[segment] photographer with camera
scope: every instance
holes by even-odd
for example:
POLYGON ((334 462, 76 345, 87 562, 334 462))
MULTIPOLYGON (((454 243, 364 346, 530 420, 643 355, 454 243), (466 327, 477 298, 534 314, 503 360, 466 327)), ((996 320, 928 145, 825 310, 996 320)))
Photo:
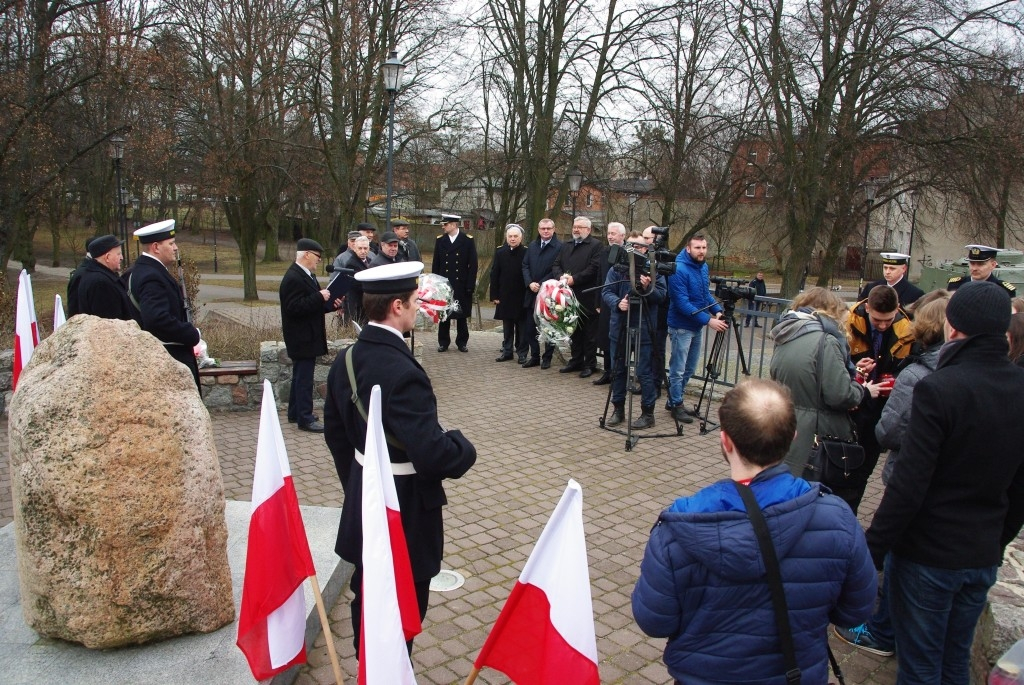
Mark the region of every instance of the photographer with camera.
POLYGON ((639 345, 636 351, 636 374, 641 386, 641 414, 631 426, 632 430, 653 427, 655 423, 653 412, 656 399, 656 392, 651 365, 652 339, 655 333, 659 306, 667 297, 667 286, 665 276, 658 273, 654 262, 647 256, 648 246, 639 231, 631 231, 623 249, 613 249, 609 254, 609 262, 613 262, 608 272, 602 292, 602 304, 610 313, 609 327, 610 351, 612 362, 611 398, 613 412, 606 425, 613 428, 625 421, 624 411, 628 366, 626 338, 628 328, 639 329, 639 345), (630 306, 631 297, 636 303, 641 296, 645 306, 635 309, 630 306))
POLYGON ((700 337, 705 326, 717 332, 727 331, 728 323, 722 316, 722 307, 712 298, 709 287, 709 271, 706 263, 707 243, 706 237, 699 233, 690 237, 684 252, 680 253, 676 260, 677 271, 668 278, 669 300, 668 326, 671 348, 668 409, 676 420, 685 423, 692 423, 692 419, 683 406, 683 392, 688 381, 695 372, 700 359, 701 342, 700 337))

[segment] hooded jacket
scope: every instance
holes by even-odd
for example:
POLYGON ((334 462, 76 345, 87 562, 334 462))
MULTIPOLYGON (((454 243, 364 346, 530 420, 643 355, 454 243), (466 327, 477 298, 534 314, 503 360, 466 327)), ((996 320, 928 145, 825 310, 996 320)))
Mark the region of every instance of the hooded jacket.
MULTIPOLYGON (((671 676, 688 685, 736 683, 785 684, 785 668, 765 569, 754 530, 732 480, 723 480, 676 502, 660 515, 649 540, 632 598, 633 616, 646 635, 669 638, 663 656, 671 676)), ((876 580, 862 530, 848 506, 821 486, 793 477, 784 465, 778 464, 760 473, 750 485, 763 512, 780 565, 797 659, 805 683, 827 683, 827 624, 858 625, 870 616, 876 593, 876 580)))
POLYGON ((866 394, 864 388, 851 379, 847 365, 849 357, 845 337, 831 319, 803 311, 790 311, 784 315, 770 333, 775 345, 770 367, 771 378, 785 385, 791 392, 797 418, 797 434, 784 460, 795 473, 801 473, 809 455, 815 433, 845 440, 853 439, 854 431, 849 412, 860 404, 866 394), (818 368, 818 345, 824 335, 822 368, 818 368))

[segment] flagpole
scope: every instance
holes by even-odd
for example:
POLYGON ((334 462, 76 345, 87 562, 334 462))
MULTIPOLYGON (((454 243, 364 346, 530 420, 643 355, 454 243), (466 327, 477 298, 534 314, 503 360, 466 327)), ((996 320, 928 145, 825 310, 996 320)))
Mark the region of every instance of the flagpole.
POLYGON ((317 579, 315 575, 309 577, 327 645, 337 685, 344 685, 342 674, 327 616, 325 607, 317 579))
POLYGON ((480 669, 474 666, 466 680, 464 685, 473 685, 477 677, 480 672, 480 669))

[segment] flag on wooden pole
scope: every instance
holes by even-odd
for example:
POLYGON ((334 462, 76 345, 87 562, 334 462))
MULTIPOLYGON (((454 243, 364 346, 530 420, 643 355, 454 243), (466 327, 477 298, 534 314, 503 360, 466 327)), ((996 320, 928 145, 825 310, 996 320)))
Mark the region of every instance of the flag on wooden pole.
POLYGON ((421 631, 418 606, 409 558, 381 415, 380 386, 371 389, 362 479, 363 575, 362 608, 358 682, 362 685, 406 685, 416 683, 405 642, 421 631))
POLYGON ((27 366, 35 347, 39 344, 38 326, 35 309, 30 275, 23 269, 20 274, 16 308, 16 323, 12 380, 12 390, 16 389, 18 380, 22 370, 27 366))
POLYGON ((306 661, 304 635, 307 615, 302 585, 307 577, 316 575, 293 483, 271 384, 265 379, 253 485, 252 504, 238 631, 237 645, 245 655, 254 677, 260 681, 306 661))
POLYGON ((598 685, 599 677, 592 602, 582 515, 582 492, 578 482, 570 480, 474 664, 474 674, 486 666, 503 672, 519 685, 539 685, 553 683, 564 685, 598 685))
POLYGON ((66 322, 66 318, 62 303, 62 299, 60 294, 55 294, 55 304, 54 315, 53 330, 55 331, 66 322))

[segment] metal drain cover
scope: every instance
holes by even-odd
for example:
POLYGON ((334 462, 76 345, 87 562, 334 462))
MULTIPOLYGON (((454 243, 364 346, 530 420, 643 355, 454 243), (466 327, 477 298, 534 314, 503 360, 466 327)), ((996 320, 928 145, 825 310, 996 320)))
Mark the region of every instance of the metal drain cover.
POLYGON ((430 584, 430 590, 443 592, 455 590, 463 586, 465 582, 465 577, 457 571, 451 570, 441 570, 438 575, 432 578, 430 584))

